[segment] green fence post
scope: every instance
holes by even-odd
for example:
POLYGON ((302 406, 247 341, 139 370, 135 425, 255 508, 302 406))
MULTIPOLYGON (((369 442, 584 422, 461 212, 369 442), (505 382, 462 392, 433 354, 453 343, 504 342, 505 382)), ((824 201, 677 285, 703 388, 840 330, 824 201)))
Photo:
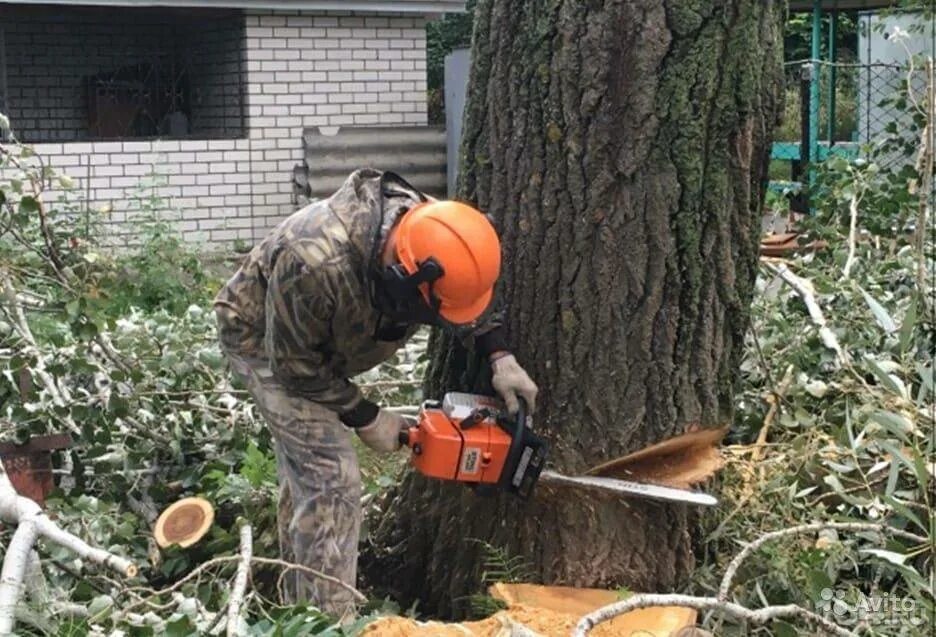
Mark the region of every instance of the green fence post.
POLYGON ((837 69, 835 65, 836 47, 836 36, 838 16, 838 10, 834 9, 830 14, 829 18, 828 49, 828 59, 830 63, 830 73, 828 93, 828 110, 827 115, 828 119, 827 134, 830 149, 835 140, 836 106, 836 89, 837 69))
MULTIPOLYGON (((809 154, 808 161, 812 164, 818 160, 819 110, 819 85, 820 81, 818 64, 821 54, 821 27, 822 9, 821 0, 813 0, 811 44, 811 62, 813 66, 810 87, 810 111, 809 116, 810 133, 809 154)), ((812 170, 810 166, 810 182, 812 182, 812 170)))

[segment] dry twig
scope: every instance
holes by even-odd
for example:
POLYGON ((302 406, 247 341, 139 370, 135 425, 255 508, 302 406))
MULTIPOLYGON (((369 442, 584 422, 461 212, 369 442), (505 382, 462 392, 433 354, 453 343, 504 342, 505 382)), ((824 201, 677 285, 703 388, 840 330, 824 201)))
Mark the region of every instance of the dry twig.
POLYGON ((755 463, 760 460, 764 448, 766 444, 767 435, 771 425, 779 410, 780 405, 792 381, 794 369, 793 365, 789 365, 785 371, 784 375, 780 383, 770 397, 771 400, 769 409, 765 417, 754 446, 751 459, 755 463))

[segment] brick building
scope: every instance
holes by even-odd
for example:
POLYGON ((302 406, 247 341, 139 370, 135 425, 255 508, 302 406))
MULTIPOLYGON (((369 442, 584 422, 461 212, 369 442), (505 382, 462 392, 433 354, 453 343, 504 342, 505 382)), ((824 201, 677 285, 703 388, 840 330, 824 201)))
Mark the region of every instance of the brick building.
POLYGON ((127 193, 154 171, 167 177, 159 192, 181 211, 180 227, 191 240, 230 245, 234 240, 254 241, 297 205, 292 171, 303 158, 303 131, 313 127, 327 134, 339 127, 426 126, 426 21, 444 12, 464 10, 460 0, 271 0, 146 0, 39 3, 0 1, 0 111, 9 116, 16 135, 73 178, 94 204, 112 204, 115 226, 128 229, 127 193))

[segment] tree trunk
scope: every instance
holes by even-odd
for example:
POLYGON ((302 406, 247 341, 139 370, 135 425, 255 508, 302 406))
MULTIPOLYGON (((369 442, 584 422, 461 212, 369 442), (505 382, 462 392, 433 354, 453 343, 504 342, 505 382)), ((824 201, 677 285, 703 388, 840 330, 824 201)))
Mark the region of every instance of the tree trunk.
MULTIPOLYGON (((711 426, 728 422, 755 274, 771 131, 776 119, 781 73, 781 3, 768 0, 532 0, 480 0, 477 6, 462 161, 460 195, 493 215, 502 235, 504 259, 499 292, 508 310, 508 329, 514 352, 542 389, 534 426, 551 440, 550 465, 570 475, 687 430, 692 424, 711 426)), ((367 583, 408 605, 418 599, 421 610, 444 616, 463 616, 466 596, 481 591, 486 543, 521 558, 533 581, 663 592, 675 589, 692 569, 688 507, 540 488, 528 503, 507 497, 479 498, 464 486, 440 484, 410 474, 372 520, 373 539, 361 558, 367 583)), ((431 342, 433 357, 427 385, 431 397, 454 389, 489 390, 488 366, 447 336, 436 333, 431 342)))

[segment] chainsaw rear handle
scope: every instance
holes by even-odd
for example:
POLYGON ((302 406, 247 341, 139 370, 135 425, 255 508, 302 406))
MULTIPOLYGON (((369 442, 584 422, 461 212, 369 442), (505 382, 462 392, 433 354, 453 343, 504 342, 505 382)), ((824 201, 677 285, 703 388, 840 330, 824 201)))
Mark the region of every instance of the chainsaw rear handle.
MULTIPOLYGON (((507 432, 511 434, 511 443, 508 455, 508 458, 517 458, 522 451, 524 438, 524 431, 526 426, 528 405, 524 397, 518 395, 518 408, 516 416, 516 420, 513 424, 513 432, 507 432)), ((505 471, 500 480, 500 486, 504 488, 510 488, 512 476, 505 471)))

